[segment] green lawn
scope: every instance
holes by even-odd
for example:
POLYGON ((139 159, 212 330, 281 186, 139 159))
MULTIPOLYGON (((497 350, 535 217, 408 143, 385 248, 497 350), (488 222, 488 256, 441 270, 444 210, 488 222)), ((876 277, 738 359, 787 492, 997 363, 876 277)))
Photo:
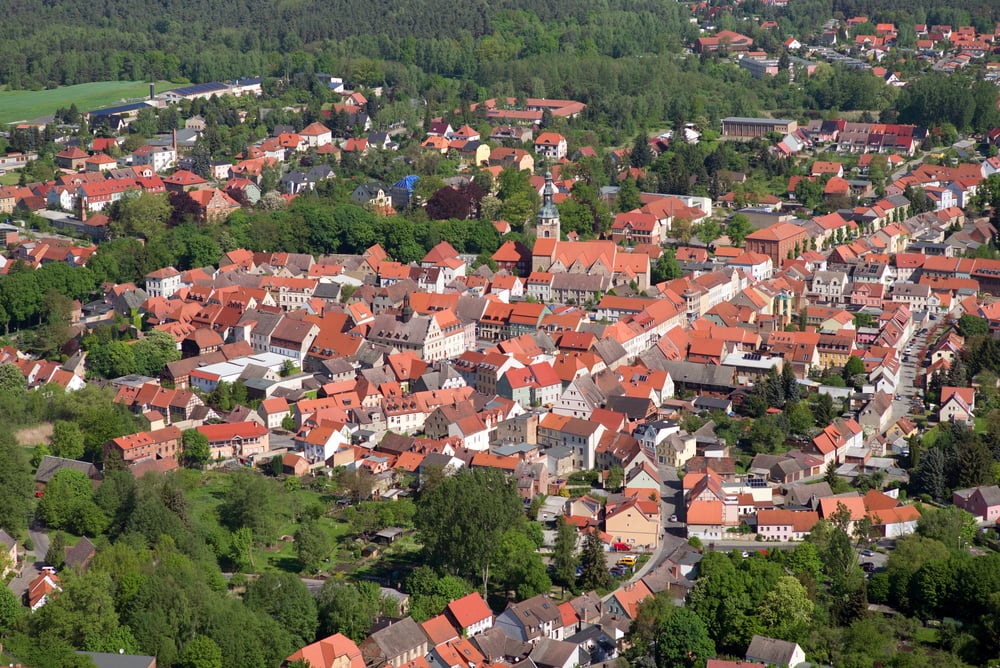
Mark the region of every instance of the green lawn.
POLYGON ((921 439, 921 443, 923 447, 932 447, 937 439, 939 431, 939 427, 940 426, 936 425, 922 435, 921 439))
POLYGON ((18 184, 20 176, 19 172, 11 171, 0 176, 0 185, 7 186, 13 186, 18 184))
MULTIPOLYGON (((28 120, 53 114, 58 107, 69 107, 74 102, 81 113, 100 108, 124 103, 135 98, 147 98, 149 85, 145 82, 111 81, 104 81, 37 91, 14 90, 0 90, 0 123, 28 120)), ((158 92, 177 87, 182 84, 172 84, 168 82, 158 82, 156 88, 158 92)))

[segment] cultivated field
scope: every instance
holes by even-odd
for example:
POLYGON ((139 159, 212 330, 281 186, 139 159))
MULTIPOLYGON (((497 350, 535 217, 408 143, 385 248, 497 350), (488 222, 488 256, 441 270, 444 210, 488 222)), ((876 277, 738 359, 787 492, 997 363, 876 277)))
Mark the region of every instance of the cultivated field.
MULTIPOLYGON (((147 96, 149 86, 148 82, 104 81, 75 85, 48 90, 30 91, 18 90, 14 91, 0 90, 0 123, 29 120, 53 114, 56 109, 76 103, 78 110, 84 112, 121 103, 134 98, 143 98, 147 96)), ((156 88, 157 92, 180 86, 167 82, 158 82, 156 88)))

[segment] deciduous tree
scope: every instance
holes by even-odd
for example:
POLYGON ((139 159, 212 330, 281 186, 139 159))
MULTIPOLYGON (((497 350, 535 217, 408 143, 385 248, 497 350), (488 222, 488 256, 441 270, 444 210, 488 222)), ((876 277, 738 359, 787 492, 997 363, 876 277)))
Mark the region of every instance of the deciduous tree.
POLYGON ((463 470, 446 478, 434 488, 422 494, 417 505, 416 522, 429 562, 459 575, 478 578, 484 592, 488 591, 491 568, 495 561, 505 534, 520 521, 524 521, 522 504, 512 481, 507 479, 500 471, 492 469, 463 470))
POLYGON ((304 583, 295 574, 284 572, 265 572, 248 584, 244 600, 250 609, 268 614, 286 629, 297 644, 302 645, 310 643, 314 640, 318 623, 316 602, 304 583))
POLYGON ((84 436, 77 424, 58 419, 54 424, 51 442, 52 452, 55 456, 70 459, 79 459, 83 457, 85 448, 84 436))

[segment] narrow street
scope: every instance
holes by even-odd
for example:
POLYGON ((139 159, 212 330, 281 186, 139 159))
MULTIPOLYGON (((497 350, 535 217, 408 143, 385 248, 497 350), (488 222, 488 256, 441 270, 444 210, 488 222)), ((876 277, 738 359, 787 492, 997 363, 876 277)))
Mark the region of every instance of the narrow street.
POLYGON ((36 521, 32 521, 29 530, 29 536, 34 544, 34 549, 24 554, 21 575, 11 580, 7 587, 15 594, 20 597, 26 592, 29 584, 41 571, 41 566, 45 565, 44 559, 49 547, 49 538, 36 521), (29 564, 28 559, 29 554, 34 556, 34 561, 29 564))

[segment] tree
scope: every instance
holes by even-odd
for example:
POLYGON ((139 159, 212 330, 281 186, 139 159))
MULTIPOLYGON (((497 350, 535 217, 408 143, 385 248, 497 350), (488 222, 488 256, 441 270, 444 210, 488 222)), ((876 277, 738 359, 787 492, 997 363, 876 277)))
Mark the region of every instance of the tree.
POLYGON ((49 546, 45 556, 45 563, 57 570, 61 570, 64 564, 66 543, 65 536, 61 531, 55 531, 51 538, 49 546))
POLYGON ((10 431, 0 433, 0 490, 4 490, 0 497, 0 527, 13 536, 19 535, 27 528, 32 509, 34 490, 33 475, 23 448, 18 445, 10 431))
POLYGON ((815 419, 807 401, 803 400, 792 405, 790 409, 786 403, 788 427, 792 433, 803 435, 808 433, 815 425, 815 419))
POLYGON ((416 521, 429 563, 433 564, 459 575, 479 578, 484 594, 488 591, 490 572, 507 531, 524 519, 522 504, 513 481, 507 479, 498 469, 463 469, 456 474, 446 478, 434 488, 423 492, 417 504, 416 521))
POLYGON ((321 634, 326 635, 341 633, 357 642, 361 642, 369 633, 372 621, 378 612, 380 591, 374 582, 345 583, 329 578, 324 584, 317 596, 317 603, 319 614, 321 634))
POLYGON ((624 470, 620 467, 611 467, 608 473, 605 483, 606 489, 614 491, 620 489, 624 483, 624 470))
POLYGON ((178 664, 180 668, 222 668, 222 653, 218 645, 209 637, 199 634, 185 645, 178 664))
POLYGON ((244 601, 250 609, 268 614, 290 633, 297 645, 303 645, 312 642, 315 638, 318 622, 316 601, 300 578, 292 573, 282 572, 265 572, 247 585, 244 601))
POLYGON ((180 353, 177 349, 176 343, 171 335, 159 330, 154 330, 132 345, 136 364, 135 368, 137 373, 158 377, 167 364, 180 359, 180 353))
POLYGON ((207 437, 197 430, 192 428, 184 431, 182 436, 183 446, 183 458, 186 465, 197 468, 201 467, 211 459, 211 451, 207 437))
POLYGON ((921 536, 939 541, 952 549, 970 545, 975 539, 978 529, 974 515, 960 508, 953 506, 948 506, 944 508, 925 508, 917 524, 917 533, 921 536))
POLYGON ((642 204, 640 196, 640 192, 635 181, 630 177, 621 182, 616 198, 616 207, 619 212, 626 212, 640 208, 642 204))
POLYGON ((24 376, 18 367, 12 363, 8 362, 0 364, 0 397, 9 398, 19 396, 24 390, 26 386, 26 381, 24 376))
POLYGON ((597 533, 592 531, 586 537, 581 558, 581 574, 579 581, 581 588, 586 591, 610 588, 612 582, 604 552, 604 545, 597 533))
POLYGON ((721 225, 715 219, 707 219, 699 225, 698 224, 696 234, 701 241, 706 244, 710 244, 714 241, 721 235, 722 231, 721 225))
POLYGON ((851 355, 845 364, 842 376, 847 384, 858 384, 859 376, 863 380, 865 373, 865 368, 864 363, 857 355, 851 355))
POLYGON ((229 484, 219 509, 219 517, 224 526, 233 531, 243 528, 251 531, 253 540, 258 543, 271 544, 277 537, 277 532, 284 515, 282 510, 285 505, 279 498, 283 490, 276 482, 251 471, 240 471, 230 476, 229 484))
POLYGON ((748 438, 755 453, 772 453, 777 451, 783 444, 786 436, 785 432, 772 420, 765 418, 759 418, 754 421, 748 434, 748 438))
POLYGON ((305 570, 316 570, 330 554, 332 546, 329 536, 317 521, 308 521, 302 523, 294 535, 296 553, 305 570))
POLYGON ((351 497, 356 503, 371 498, 374 482, 371 472, 366 467, 360 467, 352 471, 343 471, 338 478, 338 483, 347 490, 351 497))
POLYGON ((51 438, 52 451, 55 456, 70 459, 81 459, 84 454, 84 435, 76 424, 61 420, 57 420, 54 425, 52 439, 51 438))
POLYGON ((742 246, 745 237, 752 232, 753 229, 748 217, 743 214, 735 214, 728 222, 726 226, 726 233, 732 246, 742 246))
MULTIPOLYGON (((502 540, 493 565, 493 575, 496 581, 504 590, 514 591, 519 599, 526 599, 549 590, 552 585, 540 556, 537 551, 538 543, 532 540, 522 526, 515 526, 507 531, 502 540)), ((532 526, 541 527, 537 524, 532 522, 532 526)))
POLYGON ((77 534, 95 536, 101 533, 107 527, 107 518, 94 501, 94 493, 90 480, 83 472, 73 469, 60 469, 50 480, 46 487, 45 493, 38 505, 38 517, 49 527, 55 529, 65 529, 77 534))
POLYGON ((578 559, 576 555, 576 540, 577 532, 574 526, 567 523, 564 518, 560 517, 553 550, 552 562, 554 566, 554 573, 558 581, 565 585, 571 585, 575 582, 578 559))
POLYGON ((914 489, 921 493, 925 493, 938 500, 946 499, 948 493, 947 482, 947 471, 948 465, 946 453, 937 446, 928 448, 921 453, 918 466, 912 477, 914 489))
POLYGON ((840 485, 840 478, 837 472, 836 460, 831 460, 825 468, 824 479, 830 486, 832 488, 840 485))
POLYGON ((112 235, 117 238, 130 237, 143 237, 148 240, 158 239, 166 231, 166 225, 172 215, 172 208, 165 195, 146 192, 134 191, 128 193, 112 205, 109 216, 110 220, 109 227, 112 235))
POLYGON ((630 655, 634 665, 642 665, 642 657, 648 657, 655 666, 687 667, 704 666, 709 658, 716 655, 716 646, 710 636, 705 623, 698 614, 686 607, 677 607, 662 593, 640 603, 638 618, 629 634, 636 637, 636 643, 630 655))
POLYGON ((10 632, 24 615, 25 610, 22 606, 16 595, 12 592, 7 587, 3 587, 0 591, 0 632, 5 634, 10 632))
POLYGON ((832 396, 826 393, 821 393, 817 395, 813 410, 813 412, 817 426, 824 428, 831 423, 834 417, 832 396))
POLYGON ((450 601, 458 599, 474 591, 466 580, 450 575, 442 576, 429 566, 417 566, 406 579, 406 590, 411 596, 411 613, 415 620, 422 621, 439 614, 447 605, 450 601))
POLYGON ((631 151, 629 157, 631 167, 642 168, 648 167, 653 161, 654 155, 645 132, 643 129, 636 137, 631 151))

